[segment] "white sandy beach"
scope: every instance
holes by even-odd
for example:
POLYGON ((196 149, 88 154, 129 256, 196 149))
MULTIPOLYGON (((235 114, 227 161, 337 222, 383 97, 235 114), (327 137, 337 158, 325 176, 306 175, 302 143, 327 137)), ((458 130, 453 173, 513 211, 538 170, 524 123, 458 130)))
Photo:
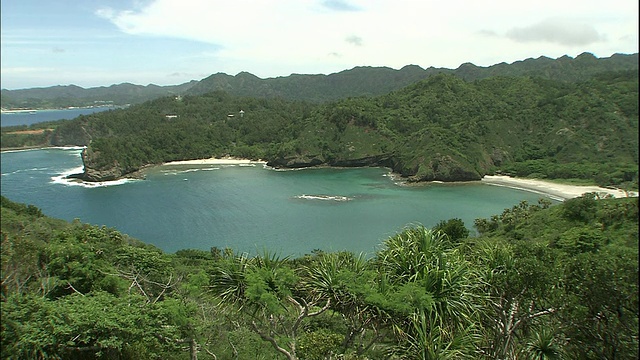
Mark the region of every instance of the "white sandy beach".
POLYGON ((581 196, 586 193, 596 192, 602 196, 607 195, 611 195, 617 198, 626 197, 638 197, 638 192, 632 192, 628 193, 619 189, 612 189, 595 186, 585 186, 561 184, 535 179, 531 179, 515 178, 507 176, 495 176, 485 175, 482 182, 492 185, 502 186, 549 195, 559 200, 564 200, 581 196))
POLYGON ((174 161, 165 163, 162 165, 231 165, 254 164, 266 164, 267 161, 242 159, 228 157, 226 158, 220 158, 198 159, 194 160, 174 161))
MULTIPOLYGON (((534 179, 516 178, 500 175, 485 175, 481 181, 490 185, 501 186, 533 192, 546 195, 561 201, 581 196, 586 193, 596 192, 602 196, 610 195, 617 198, 628 197, 638 197, 638 192, 626 192, 620 189, 613 189, 594 186, 586 186, 562 184, 542 180, 534 179)), ((163 166, 170 165, 232 165, 255 164, 266 164, 266 161, 258 160, 252 160, 228 157, 223 158, 215 158, 175 161, 164 163, 163 166)))

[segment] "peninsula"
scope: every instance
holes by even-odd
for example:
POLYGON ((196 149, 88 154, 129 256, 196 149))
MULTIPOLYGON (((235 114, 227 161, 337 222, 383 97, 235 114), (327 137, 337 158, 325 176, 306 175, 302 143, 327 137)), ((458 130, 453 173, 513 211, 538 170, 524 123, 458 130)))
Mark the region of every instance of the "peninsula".
POLYGON ((208 77, 189 89, 189 94, 162 97, 126 108, 88 115, 50 127, 52 131, 31 135, 2 132, 2 145, 40 143, 57 146, 72 145, 87 146, 82 155, 84 165, 83 180, 98 182, 133 176, 145 167, 176 161, 226 157, 266 161, 269 166, 284 168, 323 166, 349 167, 378 166, 388 167, 406 182, 444 181, 479 181, 487 175, 504 174, 519 178, 583 179, 603 187, 638 189, 638 54, 599 59, 587 53, 574 59, 563 57, 555 60, 542 58, 481 68, 466 64, 455 70, 432 73, 403 87, 378 95, 363 90, 418 69, 409 67, 390 72, 386 69, 358 68, 340 74, 352 76, 349 82, 335 82, 333 89, 320 86, 311 78, 295 76, 278 80, 278 86, 320 92, 337 92, 340 84, 361 95, 322 102, 280 97, 274 92, 260 93, 262 83, 246 72, 230 78, 226 88, 233 89, 238 79, 245 90, 254 89, 253 96, 238 96, 236 91, 223 91, 209 87, 218 76, 208 77), (560 76, 554 69, 571 68, 572 77, 560 76))

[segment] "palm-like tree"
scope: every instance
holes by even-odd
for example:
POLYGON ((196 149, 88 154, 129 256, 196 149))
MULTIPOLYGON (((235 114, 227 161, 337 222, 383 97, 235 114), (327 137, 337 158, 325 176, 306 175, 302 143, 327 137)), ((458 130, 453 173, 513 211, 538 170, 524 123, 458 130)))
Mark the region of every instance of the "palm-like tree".
POLYGON ((271 344, 273 348, 290 360, 297 360, 296 350, 298 334, 304 320, 310 317, 316 316, 327 310, 330 304, 328 299, 324 305, 317 306, 316 301, 304 297, 304 293, 297 290, 301 287, 300 279, 287 259, 266 252, 261 256, 250 258, 243 256, 229 255, 219 261, 217 268, 213 272, 211 289, 219 296, 223 305, 235 307, 247 316, 248 325, 265 341, 271 344))
POLYGON ((521 353, 522 353, 524 359, 529 360, 558 360, 563 358, 563 350, 561 344, 559 344, 553 331, 547 328, 541 328, 534 331, 531 337, 527 342, 521 353))
POLYGON ((312 264, 304 268, 303 282, 307 291, 319 299, 325 299, 331 303, 331 310, 341 315, 345 322, 346 330, 342 347, 342 352, 346 352, 348 348, 355 347, 356 355, 361 355, 375 344, 380 338, 384 337, 389 326, 388 318, 366 299, 376 293, 376 273, 370 262, 361 254, 357 256, 347 252, 321 254, 312 264))
MULTIPOLYGON (((473 326, 478 315, 475 297, 476 274, 470 265, 448 239, 446 234, 421 227, 406 230, 384 242, 384 247, 377 255, 376 260, 381 277, 387 277, 390 284, 388 297, 400 302, 412 303, 410 298, 420 297, 422 301, 414 302, 411 311, 395 324, 396 332, 403 343, 401 347, 405 349, 414 349, 412 357, 424 359, 458 358, 471 356, 475 353, 476 334, 473 326), (419 293, 414 292, 419 288, 419 293)), ((403 356, 411 355, 403 351, 403 356)), ((397 312, 393 318, 399 318, 397 312)))
MULTIPOLYGON (((540 249, 533 245, 527 245, 525 254, 517 255, 513 245, 492 240, 487 242, 479 241, 469 255, 475 258, 481 275, 479 284, 483 295, 482 318, 484 339, 483 352, 490 358, 499 359, 516 358, 523 347, 528 346, 523 340, 536 323, 556 312, 556 308, 550 305, 553 297, 550 292, 555 288, 558 274, 554 274, 550 261, 542 261, 536 256, 544 256, 544 249, 540 249)), ((543 342, 537 342, 541 347, 543 342)))

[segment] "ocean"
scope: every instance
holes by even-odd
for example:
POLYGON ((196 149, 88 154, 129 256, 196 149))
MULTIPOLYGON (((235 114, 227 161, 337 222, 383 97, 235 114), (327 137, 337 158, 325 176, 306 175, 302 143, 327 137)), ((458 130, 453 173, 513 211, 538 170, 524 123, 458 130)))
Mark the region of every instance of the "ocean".
POLYGON ((321 168, 282 171, 266 168, 262 164, 240 165, 167 165, 149 169, 145 180, 123 180, 109 183, 86 185, 65 179, 65 175, 82 171, 81 148, 50 148, 35 150, 3 152, 1 156, 1 193, 11 200, 34 205, 42 209, 46 215, 71 221, 77 219, 90 224, 110 227, 169 252, 185 249, 231 248, 235 251, 253 254, 266 250, 284 256, 301 256, 317 249, 328 251, 350 251, 372 255, 384 240, 409 226, 423 225, 430 228, 442 220, 460 218, 472 232, 475 218, 487 218, 524 200, 535 204, 541 195, 519 190, 479 183, 451 184, 434 183, 418 186, 406 186, 395 182, 386 168, 361 168, 343 169, 321 168))
POLYGON ((0 127, 23 125, 30 125, 42 122, 76 118, 81 115, 86 115, 97 112, 105 111, 116 108, 112 106, 96 106, 98 107, 84 108, 38 110, 31 112, 22 112, 2 113, 0 116, 0 127))

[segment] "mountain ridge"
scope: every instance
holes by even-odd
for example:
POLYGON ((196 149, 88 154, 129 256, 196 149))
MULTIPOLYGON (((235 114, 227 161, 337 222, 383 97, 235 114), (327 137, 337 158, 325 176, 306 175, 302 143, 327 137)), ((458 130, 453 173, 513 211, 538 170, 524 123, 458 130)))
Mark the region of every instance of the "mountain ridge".
POLYGON ((88 106, 100 102, 109 102, 115 105, 135 104, 169 95, 199 95, 214 91, 226 91, 233 95, 257 97, 280 97, 292 100, 305 100, 315 102, 331 101, 347 97, 382 95, 440 73, 451 73, 467 81, 472 81, 494 76, 535 76, 565 81, 582 81, 598 72, 638 69, 638 53, 630 54, 614 54, 609 57, 597 58, 593 54, 585 52, 573 58, 567 55, 554 59, 544 56, 515 61, 511 64, 503 62, 485 67, 466 62, 454 69, 430 67, 426 69, 414 64, 406 65, 399 69, 394 69, 389 67, 359 66, 326 75, 322 74, 293 74, 277 77, 261 78, 244 70, 233 76, 219 71, 200 80, 194 80, 178 85, 161 86, 153 84, 139 85, 128 83, 114 84, 107 86, 84 88, 74 84, 12 90, 1 89, 1 102, 3 108, 59 108, 73 106, 88 106))

